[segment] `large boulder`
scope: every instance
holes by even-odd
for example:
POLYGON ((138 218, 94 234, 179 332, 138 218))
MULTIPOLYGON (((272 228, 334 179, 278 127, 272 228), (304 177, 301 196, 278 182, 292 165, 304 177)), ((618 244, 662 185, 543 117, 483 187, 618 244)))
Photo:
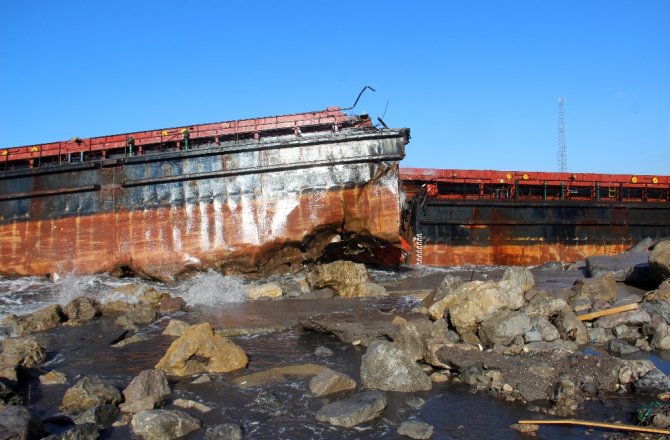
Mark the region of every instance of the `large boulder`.
POLYGON ((482 321, 479 330, 479 336, 482 341, 489 346, 500 345, 508 345, 517 337, 522 335, 531 329, 531 323, 529 317, 523 313, 518 311, 511 312, 509 311, 501 311, 494 314, 482 321))
POLYGON ((478 325, 484 318, 504 308, 506 302, 500 297, 497 283, 493 282, 472 281, 461 286, 453 293, 459 297, 448 309, 449 320, 461 336, 468 333, 474 334, 477 331, 478 325))
POLYGON ((530 316, 531 330, 540 333, 541 339, 548 342, 553 341, 559 338, 560 334, 556 328, 548 319, 543 316, 539 315, 533 315, 535 316, 530 316))
POLYGON ((639 309, 629 311, 612 315, 604 316, 599 318, 594 322, 595 326, 608 329, 611 329, 620 325, 639 326, 650 322, 651 317, 647 311, 639 309))
POLYGON ((29 333, 48 330, 59 326, 65 319, 65 318, 59 305, 50 305, 29 314, 19 316, 13 315, 9 315, 2 320, 2 325, 10 327, 15 335, 20 336, 29 333))
POLYGON ((328 423, 332 425, 346 427, 352 427, 378 417, 383 411, 386 406, 386 398, 383 393, 376 391, 366 391, 357 394, 347 399, 334 402, 327 405, 317 412, 316 416, 317 420, 328 423))
POLYGON ((309 387, 313 395, 318 396, 322 396, 338 392, 357 388, 356 387, 356 382, 346 374, 332 370, 328 368, 325 368, 310 380, 309 387))
POLYGON ((54 435, 47 437, 44 440, 96 440, 100 438, 100 434, 97 425, 93 423, 83 423, 70 428, 56 436, 54 435))
POLYGON ((115 321, 116 324, 125 328, 131 328, 136 325, 142 325, 151 323, 157 319, 158 315, 157 309, 145 304, 138 304, 134 309, 129 311, 118 317, 115 321))
POLYGON ((135 433, 141 435, 144 440, 173 440, 184 436, 201 428, 201 422, 188 414, 180 410, 169 410, 155 409, 142 411, 134 416, 131 423, 132 428, 135 433))
POLYGON ((92 407, 86 410, 73 420, 77 425, 84 424, 94 424, 100 428, 103 429, 111 427, 115 421, 119 413, 119 409, 115 406, 110 404, 102 404, 92 407))
POLYGON ((576 295, 574 300, 583 299, 587 299, 593 301, 597 301, 612 302, 616 300, 617 294, 617 284, 614 274, 610 273, 606 273, 601 276, 596 278, 588 278, 576 280, 572 288, 576 295))
POLYGON ((46 352, 44 347, 32 336, 24 336, 22 337, 13 337, 2 340, 2 351, 0 354, 0 376, 13 381, 17 381, 17 367, 31 368, 43 363, 46 359, 46 352))
POLYGON ((442 318, 445 307, 438 306, 436 307, 432 307, 436 304, 440 303, 454 291, 464 283, 464 280, 460 277, 450 274, 445 277, 437 288, 422 300, 422 307, 428 309, 430 316, 434 319, 442 318))
POLYGON ((649 258, 650 274, 659 282, 670 278, 670 240, 664 240, 655 245, 649 258))
POLYGON ((67 325, 77 325, 82 324, 100 315, 102 310, 102 306, 96 299, 85 297, 78 297, 69 302, 63 309, 63 312, 67 318, 67 325))
POLYGON ((366 268, 364 264, 347 261, 337 261, 335 262, 316 266, 306 278, 306 282, 311 289, 319 289, 327 287, 331 288, 341 297, 351 297, 382 296, 387 295, 386 289, 382 286, 371 282, 366 268))
POLYGON ((220 373, 233 371, 245 367, 248 361, 244 350, 225 337, 216 335, 209 322, 192 326, 185 331, 182 336, 173 342, 163 357, 155 366, 170 375, 185 376, 202 373, 220 373))
POLYGON ((433 326, 432 322, 424 316, 418 319, 407 319, 397 316, 393 320, 396 330, 393 336, 393 341, 408 354, 416 360, 423 359, 425 348, 425 340, 431 337, 433 330, 433 326))
POLYGON ((40 439, 46 434, 41 420, 30 412, 29 410, 22 406, 8 406, 0 409, 0 438, 10 440, 35 440, 40 439))
POLYGON ((79 380, 74 386, 67 390, 63 398, 60 408, 61 411, 73 414, 78 414, 88 409, 101 404, 106 404, 117 405, 121 402, 122 398, 121 394, 117 388, 105 381, 97 377, 87 376, 79 380))
POLYGON ((670 326, 663 322, 657 325, 653 336, 650 343, 653 348, 661 350, 670 350, 670 326))
POLYGON ((588 343, 588 335, 587 330, 583 322, 579 320, 573 311, 569 306, 565 306, 557 315, 553 322, 561 336, 565 339, 574 341, 578 344, 582 345, 588 343))
POLYGON ((600 277, 606 274, 612 274, 616 282, 645 283, 650 281, 649 260, 650 253, 647 251, 640 252, 629 252, 617 255, 597 255, 586 258, 586 267, 591 277, 595 278, 600 277))
POLYGON ((430 390, 432 386, 431 380, 416 363, 414 359, 393 343, 379 340, 371 343, 362 358, 360 376, 364 387, 389 391, 412 392, 422 390, 430 390))
POLYGON ((167 377, 164 371, 152 369, 154 370, 145 370, 139 373, 123 391, 125 402, 121 407, 124 412, 136 413, 146 409, 152 409, 158 404, 171 395, 171 390, 168 383, 167 377))
POLYGON ((520 308, 524 305, 524 293, 533 288, 535 284, 533 276, 529 269, 525 267, 510 267, 506 269, 500 282, 498 282, 499 294, 503 300, 505 307, 510 310, 516 310, 520 308))

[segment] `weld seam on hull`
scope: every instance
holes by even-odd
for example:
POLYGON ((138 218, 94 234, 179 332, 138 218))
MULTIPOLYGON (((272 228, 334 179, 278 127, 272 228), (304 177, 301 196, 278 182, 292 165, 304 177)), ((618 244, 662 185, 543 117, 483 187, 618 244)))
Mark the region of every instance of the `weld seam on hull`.
POLYGON ((57 195, 78 193, 82 192, 99 191, 102 187, 96 184, 94 185, 89 185, 78 187, 65 188, 52 190, 46 190, 0 195, 0 201, 6 201, 29 198, 57 195))

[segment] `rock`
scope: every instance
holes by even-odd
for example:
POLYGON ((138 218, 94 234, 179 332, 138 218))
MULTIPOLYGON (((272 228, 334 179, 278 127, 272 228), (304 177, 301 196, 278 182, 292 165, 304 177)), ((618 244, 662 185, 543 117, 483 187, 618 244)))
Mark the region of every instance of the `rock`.
POLYGON ((612 302, 616 300, 617 292, 617 287, 616 280, 613 274, 607 273, 602 276, 597 278, 589 278, 576 280, 572 288, 576 293, 576 298, 586 298, 592 300, 598 300, 606 302, 612 302))
POLYGON ((122 339, 118 342, 112 344, 109 346, 116 348, 121 348, 134 343, 146 341, 152 339, 155 335, 144 333, 140 334, 136 334, 130 337, 122 339))
POLYGON ((386 398, 383 393, 376 391, 366 391, 357 394, 347 399, 334 402, 327 405, 320 409, 316 415, 317 420, 328 423, 332 425, 346 427, 352 427, 378 417, 382 412, 386 406, 386 398))
POLYGON ((80 297, 72 300, 62 310, 67 319, 67 325, 80 325, 100 315, 102 310, 102 306, 96 299, 85 297, 80 297))
POLYGON ((653 239, 650 237, 646 237, 624 252, 627 253, 644 252, 649 250, 653 243, 653 239))
POLYGON ((548 319, 553 318, 557 313, 567 305, 566 301, 562 298, 555 298, 550 296, 545 292, 541 292, 532 299, 523 309, 524 313, 529 316, 541 316, 548 319))
POLYGON ((436 320, 442 319, 445 315, 445 310, 449 309, 454 304, 460 301, 483 282, 476 282, 464 283, 453 280, 446 281, 446 277, 441 288, 433 296, 429 295, 424 301, 425 306, 431 319, 436 320))
POLYGON ((431 321, 425 317, 417 319, 406 319, 396 315, 393 322, 397 329, 393 336, 393 342, 402 349, 415 360, 419 360, 423 359, 425 348, 425 339, 431 336, 433 325, 431 321))
POLYGON ((610 354, 622 355, 626 355, 634 353, 640 351, 639 348, 633 346, 629 344, 624 341, 617 339, 613 339, 608 342, 608 350, 610 354))
POLYGON ((171 319, 168 324, 162 333, 162 335, 171 336, 181 336, 191 325, 184 321, 176 319, 171 319))
POLYGON ((235 424, 231 423, 226 423, 207 428, 205 435, 205 440, 242 440, 242 431, 241 427, 235 424))
POLYGON ((663 322, 656 327, 655 332, 652 338, 650 343, 653 348, 661 350, 670 350, 670 326, 663 322))
POLYGON ((606 343, 611 338, 611 334, 609 337, 605 329, 598 327, 587 328, 588 342, 596 344, 602 344, 606 343))
POLYGON ((109 404, 101 404, 86 410, 73 420, 77 425, 84 424, 93 424, 102 429, 111 427, 119 414, 119 410, 116 406, 109 404))
POLYGON ((61 433, 57 438, 59 440, 96 440, 100 438, 100 436, 97 425, 93 423, 85 423, 73 427, 61 433))
POLYGON ((309 384, 309 388, 313 395, 320 397, 326 395, 346 390, 355 389, 356 387, 356 383, 352 378, 345 374, 326 368, 312 378, 309 384))
POLYGON ((259 285, 249 285, 245 286, 245 293, 248 300, 257 300, 261 298, 277 298, 282 296, 283 294, 282 288, 276 283, 272 282, 259 285))
POLYGON ((148 287, 144 292, 139 295, 138 299, 140 303, 148 306, 153 309, 158 309, 160 306, 160 304, 171 299, 170 295, 164 292, 160 292, 154 289, 155 288, 148 287))
POLYGON ((30 412, 29 410, 22 406, 8 406, 0 409, 0 435, 3 435, 2 439, 13 440, 35 440, 40 439, 46 434, 41 420, 30 412))
POLYGON ((510 429, 511 428, 523 434, 525 434, 531 436, 535 436, 540 427, 538 424, 520 424, 517 423, 510 425, 510 429))
POLYGON ((373 341, 381 338, 392 339, 396 329, 388 317, 376 315, 363 317, 355 312, 344 312, 335 314, 329 313, 321 314, 301 319, 299 322, 302 327, 307 330, 328 334, 332 334, 342 341, 347 343, 351 343, 357 341, 366 345, 373 341))
POLYGON ((408 437, 414 439, 418 439, 422 440, 431 438, 434 430, 433 426, 424 422, 416 420, 402 422, 397 431, 399 435, 408 437))
POLYGON ((657 428, 666 429, 670 427, 670 416, 660 413, 659 413, 655 415, 654 416, 652 420, 652 425, 657 428))
POLYGON ((196 430, 200 429, 201 425, 200 421, 180 410, 171 410, 156 409, 152 410, 145 410, 135 415, 132 420, 131 425, 134 432, 142 436, 143 440, 170 440, 182 437, 196 430))
POLYGON ((542 334, 538 331, 528 331, 523 334, 524 342, 527 343, 540 342, 544 339, 542 339, 542 334))
POLYGON ((17 381, 17 375, 16 371, 17 367, 31 368, 41 364, 46 360, 46 352, 44 347, 32 336, 25 336, 21 337, 15 337, 7 338, 2 340, 2 351, 0 354, 0 376, 13 381, 17 381))
POLYGON ((562 338, 574 341, 580 345, 586 344, 588 340, 588 334, 585 326, 577 317, 570 307, 568 306, 562 309, 557 315, 554 321, 554 324, 562 338))
POLYGON ((527 267, 510 267, 505 270, 501 281, 497 284, 506 309, 515 310, 521 308, 524 304, 524 294, 535 286, 533 275, 527 267))
POLYGON ((102 313, 105 316, 109 316, 121 314, 134 310, 137 306, 137 303, 131 303, 123 301, 117 300, 111 300, 104 303, 102 313))
POLYGON ((670 240, 666 240, 660 242, 655 245, 649 258, 650 273, 654 279, 660 283, 670 277, 670 240))
POLYGON ((192 381, 191 380, 191 384, 198 384, 209 383, 212 381, 209 375, 205 374, 202 374, 192 381))
POLYGON ((183 310, 185 308, 186 304, 182 297, 171 297, 160 301, 158 309, 161 314, 165 314, 172 313, 183 310))
POLYGON ((123 391, 125 402, 121 408, 124 412, 138 412, 145 409, 152 409, 158 404, 171 395, 171 390, 168 383, 167 377, 164 371, 152 369, 154 370, 145 370, 139 373, 123 391), (138 405, 132 405, 137 402, 142 402, 138 405))
POLYGON ((432 382, 435 383, 443 383, 448 382, 450 376, 444 373, 436 372, 429 376, 432 382))
POLYGON ((553 341, 559 338, 560 334, 554 325, 545 317, 541 315, 535 315, 530 317, 531 330, 539 332, 543 341, 553 341))
POLYGON ((472 281, 461 286, 454 293, 454 303, 448 308, 450 321, 462 338, 465 333, 476 333, 478 325, 485 317, 503 309, 505 302, 499 295, 499 291, 496 283, 490 282, 472 281))
POLYGON ((5 405, 22 405, 22 399, 18 396, 14 390, 0 380, 0 409, 5 405))
MULTIPOLYGON (((435 304, 441 301, 465 282, 461 277, 450 274, 445 277, 437 288, 422 300, 422 306, 427 309, 428 309, 435 304)), ((439 317, 443 316, 439 313, 439 317)), ((433 318, 437 319, 438 317, 433 318)))
POLYGON ((204 404, 192 400, 184 399, 179 399, 173 400, 173 404, 176 406, 187 409, 194 409, 201 412, 205 413, 211 411, 212 408, 204 404))
POLYGON ((360 374, 363 387, 388 391, 412 392, 422 390, 429 390, 433 387, 430 379, 408 354, 392 343, 385 341, 375 341, 368 346, 367 352, 363 355, 360 374))
POLYGON ((359 284, 351 285, 344 287, 341 291, 337 292, 340 297, 366 297, 387 296, 388 293, 383 285, 370 282, 364 282, 359 284))
POLYGON ((147 305, 141 304, 138 305, 132 310, 120 316, 115 320, 115 324, 125 328, 130 328, 138 324, 147 324, 151 323, 157 319, 157 310, 147 305))
POLYGON ((342 290, 349 286, 369 282, 370 278, 364 264, 356 263, 349 261, 338 261, 331 263, 317 266, 307 275, 306 280, 311 289, 317 289, 327 287, 331 287, 340 295, 342 290))
POLYGON ((490 346, 497 345, 509 345, 517 336, 521 336, 531 329, 530 319, 523 313, 518 311, 516 312, 502 311, 493 314, 481 322, 478 335, 483 342, 490 346))
POLYGON ((616 282, 641 283, 646 283, 650 281, 649 262, 649 258, 650 252, 645 251, 633 252, 616 255, 601 255, 591 256, 586 259, 586 267, 591 277, 595 278, 600 277, 606 274, 612 274, 616 282))
POLYGON ((302 364, 284 365, 280 367, 276 367, 236 377, 233 382, 243 388, 265 385, 269 383, 277 383, 286 382, 288 377, 312 377, 317 375, 327 368, 322 365, 306 363, 302 364))
POLYGON ((642 301, 639 307, 646 311, 652 316, 657 315, 661 316, 666 323, 670 324, 670 302, 662 301, 642 301))
POLYGON ((406 405, 412 409, 416 410, 420 410, 422 408, 426 405, 426 400, 420 397, 416 396, 413 396, 408 398, 405 402, 406 405))
POLYGON ((184 376, 202 373, 219 373, 233 371, 247 366, 248 359, 245 353, 241 348, 225 337, 216 335, 208 322, 192 326, 180 337, 172 343, 166 353, 157 364, 155 368, 164 370, 168 375, 184 376))
POLYGON ((656 290, 647 293, 644 298, 645 301, 666 302, 670 302, 670 279, 667 279, 658 286, 656 290))
POLYGON ((660 392, 664 392, 670 390, 670 379, 660 371, 654 369, 645 374, 633 383, 633 387, 636 392, 643 393, 651 393, 655 394, 660 392))
POLYGON ((65 318, 59 305, 50 305, 32 313, 20 316, 13 315, 9 315, 2 320, 2 325, 11 328, 13 333, 19 337, 28 333, 43 331, 58 327, 65 318))
POLYGON ((332 350, 324 346, 318 346, 314 351, 314 355, 318 357, 329 357, 333 355, 334 354, 332 350))
POLYGON ((64 384, 67 383, 67 378, 65 374, 55 370, 49 372, 44 374, 39 377, 41 384, 45 385, 64 384))
POLYGON ((331 288, 323 288, 303 293, 297 298, 301 299, 327 299, 332 298, 336 296, 336 292, 331 288))
POLYGON ((647 311, 640 309, 629 311, 612 315, 604 316, 597 319, 594 323, 595 326, 610 329, 620 325, 635 326, 640 326, 650 322, 651 317, 647 311))
POLYGON ((86 376, 81 379, 71 388, 67 390, 63 398, 60 408, 61 411, 73 414, 81 413, 87 409, 102 404, 108 404, 117 405, 122 401, 121 393, 114 386, 96 377, 86 376))

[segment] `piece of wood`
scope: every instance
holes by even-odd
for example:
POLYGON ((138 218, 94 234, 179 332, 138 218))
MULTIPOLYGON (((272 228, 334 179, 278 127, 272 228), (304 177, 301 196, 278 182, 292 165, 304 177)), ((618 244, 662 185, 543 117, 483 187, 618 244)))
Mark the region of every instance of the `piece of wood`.
POLYGON ((549 424, 582 426, 594 428, 601 428, 615 430, 661 434, 670 434, 670 430, 640 426, 611 423, 606 423, 589 421, 585 421, 573 419, 556 419, 554 420, 519 420, 518 424, 527 424, 542 425, 549 424))
POLYGON ((577 316, 581 321, 589 321, 595 319, 599 317, 611 315, 633 310, 637 309, 639 307, 638 303, 634 303, 602 310, 577 316))

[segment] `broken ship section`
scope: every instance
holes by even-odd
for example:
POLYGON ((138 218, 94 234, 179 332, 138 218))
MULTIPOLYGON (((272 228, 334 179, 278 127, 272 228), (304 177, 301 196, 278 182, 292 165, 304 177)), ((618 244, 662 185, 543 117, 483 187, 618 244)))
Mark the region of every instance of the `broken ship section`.
POLYGON ((412 246, 409 264, 441 266, 480 265, 533 265, 559 261, 576 261, 592 255, 621 253, 646 237, 654 239, 670 236, 670 176, 654 176, 491 171, 487 170, 445 170, 404 168, 401 172, 402 188, 407 195, 402 222, 403 235, 412 246))
MULTIPOLYGON (((404 157, 404 148, 409 138, 409 129, 375 129, 367 117, 347 116, 337 110, 329 109, 311 120, 298 115, 268 129, 251 129, 244 135, 211 136, 186 136, 178 142, 145 142, 141 149, 127 138, 143 139, 142 134, 127 135, 123 149, 99 149, 97 161, 94 149, 86 150, 86 140, 74 157, 84 159, 77 163, 52 164, 56 161, 71 161, 73 154, 59 148, 58 156, 44 154, 41 167, 29 160, 23 162, 33 166, 0 171, 0 273, 7 275, 42 275, 53 272, 94 273, 125 269, 165 281, 185 271, 210 267, 231 272, 263 271, 269 263, 274 271, 288 271, 308 257, 306 237, 318 237, 321 230, 330 232, 320 249, 347 236, 365 236, 391 247, 399 242, 399 214, 398 161, 404 157)), ((319 258, 312 248, 312 258, 319 258)))

